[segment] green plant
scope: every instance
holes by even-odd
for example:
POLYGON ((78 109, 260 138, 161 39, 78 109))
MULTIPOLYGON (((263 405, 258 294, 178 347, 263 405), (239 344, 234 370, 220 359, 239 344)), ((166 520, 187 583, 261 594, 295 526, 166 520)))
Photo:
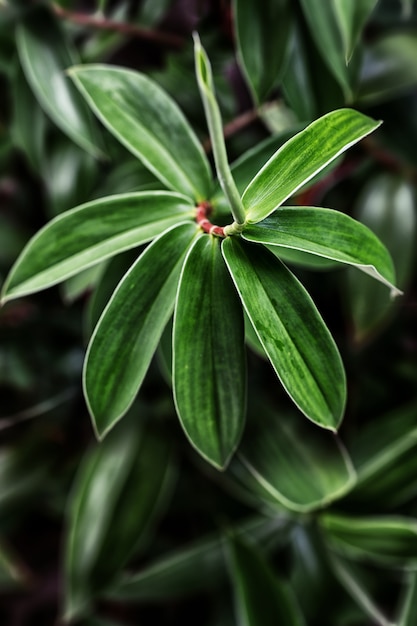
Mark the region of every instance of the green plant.
POLYGON ((121 280, 96 327, 87 352, 84 373, 85 394, 97 434, 101 439, 129 409, 140 387, 164 329, 174 309, 173 340, 173 389, 178 416, 190 441, 203 456, 220 469, 227 465, 241 437, 245 415, 246 387, 243 306, 281 382, 300 410, 315 423, 336 431, 345 407, 345 377, 339 353, 322 319, 302 285, 279 259, 281 248, 294 249, 357 267, 383 282, 395 293, 393 264, 385 247, 365 226, 334 210, 311 207, 278 207, 354 143, 376 129, 379 124, 353 110, 343 109, 325 115, 285 143, 248 183, 241 197, 227 162, 219 110, 215 99, 210 64, 196 37, 196 61, 197 75, 209 126, 219 184, 234 221, 220 227, 226 216, 216 210, 216 203, 223 200, 211 181, 208 162, 192 131, 173 102, 160 88, 146 77, 123 69, 100 66, 82 66, 69 73, 93 110, 114 135, 172 191, 155 191, 109 197, 88 203, 56 218, 27 245, 4 285, 3 302, 52 285, 118 253, 156 238, 121 280), (265 249, 265 244, 276 250, 275 254, 265 249))
POLYGON ((416 9, 410 1, 277 0, 96 2, 94 14, 88 2, 38 2, 0 1, 0 80, 6 96, 0 103, 0 273, 3 305, 0 310, 0 435, 0 589, 0 621, 17 626, 58 621, 97 626, 198 622, 205 626, 369 626, 414 626, 417 603, 416 455, 415 212, 416 9))

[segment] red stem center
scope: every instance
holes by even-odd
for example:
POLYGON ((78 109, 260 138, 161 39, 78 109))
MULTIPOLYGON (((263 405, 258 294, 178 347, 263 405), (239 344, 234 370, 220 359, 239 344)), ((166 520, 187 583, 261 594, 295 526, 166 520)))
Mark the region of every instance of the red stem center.
POLYGON ((197 206, 196 219, 197 223, 203 231, 209 234, 214 235, 221 237, 225 237, 224 229, 223 227, 212 224, 208 218, 208 217, 212 211, 212 208, 209 202, 202 202, 197 206))

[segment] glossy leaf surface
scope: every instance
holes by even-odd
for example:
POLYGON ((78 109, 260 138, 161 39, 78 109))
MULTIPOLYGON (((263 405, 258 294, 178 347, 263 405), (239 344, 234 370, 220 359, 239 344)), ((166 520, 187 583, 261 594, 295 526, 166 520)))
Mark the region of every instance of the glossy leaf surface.
POLYGON ((66 573, 64 610, 67 618, 82 614, 94 598, 117 574, 140 542, 163 502, 172 469, 168 442, 142 430, 134 420, 124 424, 113 432, 105 441, 87 453, 77 475, 69 516, 65 561, 66 573))
POLYGON ((97 65, 84 65, 72 69, 70 75, 78 88, 99 118, 122 144, 136 156, 168 187, 198 200, 207 198, 210 187, 210 174, 208 162, 194 133, 176 104, 158 85, 146 76, 126 69, 97 65))
POLYGON ((241 242, 230 237, 223 241, 223 254, 248 315, 281 383, 300 410, 312 421, 325 428, 336 430, 342 418, 346 395, 344 370, 336 345, 309 295, 291 272, 273 255, 261 246, 241 242))
POLYGON ((340 109, 327 114, 314 122, 283 145, 269 160, 249 184, 243 195, 242 200, 247 213, 247 222, 254 223, 261 221, 305 184, 328 164, 346 150, 378 127, 379 123, 360 113, 351 109, 340 109))
POLYGON ((17 30, 17 43, 20 60, 27 79, 34 93, 45 111, 50 117, 61 129, 65 133, 82 148, 96 155, 102 154, 97 127, 89 109, 67 76, 66 71, 75 61, 73 53, 62 30, 49 11, 41 9, 29 15, 19 26, 17 30))
POLYGON ((237 621, 241 626, 276 626, 276 624, 284 624, 288 626, 304 626, 305 622, 288 585, 277 577, 261 552, 254 546, 235 536, 228 539, 228 548, 230 576, 234 590, 237 621))
POLYGON ((367 227, 344 214, 333 210, 314 207, 283 207, 278 209, 264 220, 254 225, 249 225, 243 233, 243 237, 249 241, 298 250, 311 253, 323 257, 354 266, 391 288, 394 293, 402 293, 394 287, 395 276, 393 264, 388 251, 375 235, 367 227))
MULTIPOLYGON (((126 575, 117 583, 113 585, 106 595, 115 599, 129 601, 158 601, 187 596, 223 584, 226 578, 225 549, 225 541, 223 537, 216 535, 210 535, 198 540, 191 545, 187 545, 159 558, 143 568, 140 572, 126 575)), ((264 517, 253 520, 242 522, 232 528, 238 536, 246 537, 267 549, 272 549, 288 541, 289 525, 286 520, 275 519, 264 517)))
POLYGON ((47 288, 97 263, 118 253, 148 241, 168 228, 182 220, 193 215, 193 208, 187 199, 182 196, 168 192, 145 192, 133 194, 125 194, 104 198, 90 202, 65 213, 51 221, 32 238, 15 264, 4 287, 3 300, 5 301, 47 288))
POLYGON ((344 555, 354 559, 374 562, 387 565, 406 567, 410 566, 414 567, 417 563, 417 524, 416 519, 398 516, 362 517, 346 516, 328 513, 320 517, 320 524, 325 531, 328 539, 334 549, 344 555))
POLYGON ((255 99, 258 104, 265 100, 273 86, 277 84, 284 67, 291 22, 291 3, 286 0, 265 0, 261 3, 256 0, 234 0, 234 7, 235 23, 240 60, 255 99))
POLYGON ((319 430, 304 420, 297 420, 295 415, 272 415, 262 410, 263 418, 262 427, 242 442, 238 458, 242 466, 239 472, 240 481, 245 483, 245 469, 259 485, 258 496, 263 499, 263 492, 267 493, 269 502, 275 499, 277 503, 295 511, 306 512, 324 506, 341 497, 355 485, 355 472, 347 453, 335 438, 327 432, 319 430))
POLYGON ((164 328, 172 313, 180 272, 186 251, 197 234, 196 224, 181 224, 166 232, 150 245, 126 274, 113 294, 98 323, 89 344, 84 365, 84 388, 87 402, 97 435, 102 438, 124 414, 133 402, 146 373, 164 328))
POLYGON ((224 467, 237 447, 242 431, 245 418, 246 382, 243 315, 239 300, 221 254, 219 238, 205 236, 196 241, 188 255, 182 272, 174 317, 173 340, 173 382, 176 407, 182 425, 189 440, 202 456, 218 468, 224 467))

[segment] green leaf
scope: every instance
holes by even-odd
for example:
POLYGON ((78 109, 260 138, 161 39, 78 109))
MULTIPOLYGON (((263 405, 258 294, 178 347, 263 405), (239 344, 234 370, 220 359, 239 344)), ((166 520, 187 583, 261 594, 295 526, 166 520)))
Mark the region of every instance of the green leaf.
POLYGON ((183 223, 165 232, 150 245, 126 274, 113 294, 98 323, 89 344, 84 365, 84 391, 97 436, 101 439, 126 412, 133 402, 146 373, 164 328, 172 313, 181 268, 187 250, 198 233, 196 224, 183 223))
POLYGON ((357 485, 349 497, 352 502, 363 503, 374 508, 378 506, 385 511, 389 508, 394 508, 414 499, 417 494, 417 458, 416 449, 417 445, 416 406, 413 402, 411 405, 404 408, 399 408, 371 422, 358 432, 350 447, 350 451, 358 474, 357 485))
POLYGON ((327 114, 314 122, 283 145, 269 160, 249 184, 243 195, 242 200, 247 213, 247 221, 252 224, 261 221, 305 184, 328 164, 346 150, 378 127, 381 124, 352 109, 340 109, 327 114))
POLYGON ((325 428, 336 430, 342 418, 346 399, 345 376, 339 353, 331 336, 309 295, 293 274, 273 255, 261 246, 245 243, 230 237, 223 240, 223 253, 233 279, 240 294, 245 309, 270 360, 277 375, 287 392, 301 411, 312 421, 325 428))
POLYGON ((191 443, 203 457, 219 469, 223 469, 236 449, 243 429, 246 410, 246 376, 243 315, 241 306, 221 254, 219 237, 205 236, 195 242, 188 255, 182 272, 175 310, 173 334, 173 382, 175 403, 182 426, 191 443))
POLYGON ((408 575, 408 583, 406 593, 403 600, 398 621, 398 626, 414 626, 417 622, 417 572, 413 572, 408 575))
POLYGON ((193 216, 193 207, 185 197, 168 192, 138 192, 107 197, 84 204, 55 218, 36 234, 24 249, 11 271, 3 289, 3 302, 47 288, 107 258, 148 241, 179 221, 193 216))
POLYGON ((34 172, 38 172, 45 155, 45 144, 46 118, 44 113, 35 98, 20 67, 16 67, 15 70, 13 84, 13 96, 14 108, 13 123, 11 131, 14 144, 18 146, 25 154, 34 172))
MULTIPOLYGON (((417 222, 415 212, 414 190, 412 185, 399 177, 385 173, 369 180, 357 202, 354 213, 355 217, 371 229, 385 244, 392 256, 395 265, 398 285, 403 289, 407 287, 414 265, 417 222)), ((348 307, 353 318, 356 341, 361 341, 380 328, 390 320, 395 310, 395 303, 389 297, 386 291, 367 277, 350 271, 347 276, 348 307)))
POLYGON ((291 3, 287 0, 265 0, 261 3, 256 0, 234 0, 235 27, 237 38, 239 57, 255 100, 259 104, 265 101, 274 85, 278 83, 283 71, 286 58, 288 38, 291 31, 291 3))
MULTIPOLYGON (((216 534, 205 537, 160 557, 142 568, 140 572, 126 575, 108 589, 106 596, 120 601, 147 602, 153 602, 191 595, 223 584, 226 578, 226 569, 224 559, 225 540, 216 534)), ((289 521, 278 518, 261 517, 235 526, 232 530, 239 536, 245 536, 267 549, 271 550, 287 542, 290 529, 289 521)))
POLYGON ((70 69, 70 74, 79 90, 98 117, 120 142, 146 165, 167 187, 185 194, 198 201, 208 198, 211 182, 211 178, 208 161, 194 133, 180 110, 172 99, 154 82, 144 75, 126 69, 110 67, 105 65, 85 65, 70 69))
MULTIPOLYGON (((339 441, 328 433, 316 428, 304 420, 297 420, 295 415, 274 415, 266 410, 262 410, 262 425, 244 440, 239 452, 238 461, 242 466, 239 471, 240 482, 245 482, 246 473, 259 484, 258 495, 262 500, 266 491, 268 504, 273 499, 281 505, 298 512, 307 512, 325 506, 344 495, 354 486, 356 475, 350 459, 339 441)), ((235 462, 231 468, 233 472, 235 462)))
MULTIPOLYGON (((50 201, 51 207, 49 211, 54 216, 80 204, 90 197, 98 177, 98 170, 96 162, 91 155, 82 150, 64 137, 58 136, 55 141, 50 141, 42 165, 41 172, 50 201)), ((116 192, 112 190, 112 195, 116 192)))
POLYGON ((332 548, 349 558, 378 563, 384 565, 406 567, 415 567, 417 563, 417 521, 413 518, 393 516, 357 517, 353 516, 333 514, 325 514, 320 517, 320 523, 332 548))
POLYGON ((334 5, 332 0, 301 0, 301 6, 305 17, 309 27, 310 33, 324 61, 340 84, 343 89, 346 98, 349 99, 351 95, 348 72, 346 67, 342 36, 336 16, 334 5))
POLYGON ((228 552, 230 564, 230 574, 234 590, 237 619, 237 623, 242 626, 275 626, 280 623, 286 626, 303 626, 305 621, 288 585, 277 577, 261 552, 254 546, 236 537, 230 537, 228 541, 228 552))
POLYGON ((282 81, 282 87, 286 100, 300 121, 312 120, 327 112, 344 106, 345 100, 341 87, 327 65, 322 59, 313 40, 310 32, 302 20, 297 20, 294 26, 292 38, 288 57, 287 68, 282 81))
POLYGON ((378 0, 356 0, 353 2, 350 0, 333 0, 336 18, 337 18, 342 36, 345 54, 346 63, 349 63, 355 47, 358 42, 364 27, 378 0))
POLYGON ((46 113, 61 129, 70 138, 81 147, 96 156, 102 156, 101 143, 97 128, 89 110, 65 73, 68 68, 76 62, 75 55, 58 23, 49 11, 43 8, 39 8, 31 13, 20 24, 17 29, 17 46, 20 60, 27 79, 36 97, 46 113))
POLYGON ((170 449, 166 439, 157 438, 148 431, 143 432, 135 419, 123 423, 122 427, 115 429, 105 442, 95 446, 86 455, 77 474, 69 512, 68 529, 65 544, 65 583, 64 612, 67 620, 83 614, 97 594, 109 585, 146 535, 167 495, 167 491, 172 475, 170 449))
POLYGON ((352 598, 354 601, 372 621, 378 626, 395 626, 382 612, 376 604, 367 589, 360 571, 351 564, 346 562, 335 555, 329 555, 329 561, 335 575, 342 586, 352 598))
POLYGON ((3 541, 0 545, 0 589, 3 594, 15 590, 29 582, 28 580, 28 574, 25 569, 8 546, 6 546, 3 541))
POLYGON ((395 274, 393 264, 388 251, 372 231, 359 222, 340 212, 329 209, 313 207, 290 207, 286 206, 278 209, 264 220, 254 225, 247 226, 242 235, 246 240, 269 245, 299 250, 354 266, 391 288, 392 295, 397 295, 403 293, 394 286, 395 274))
POLYGON ((394 98, 417 83, 417 68, 415 62, 417 51, 417 35, 415 31, 405 33, 393 34, 389 33, 384 35, 374 42, 370 43, 366 48, 361 71, 359 88, 357 96, 357 101, 369 105, 394 98))

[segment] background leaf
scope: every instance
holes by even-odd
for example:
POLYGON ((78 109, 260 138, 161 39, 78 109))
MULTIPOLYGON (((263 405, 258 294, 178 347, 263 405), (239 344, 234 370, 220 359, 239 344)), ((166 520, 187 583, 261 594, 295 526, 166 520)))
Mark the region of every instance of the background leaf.
POLYGON ((302 614, 294 599, 288 586, 276 576, 261 553, 253 546, 237 537, 230 537, 228 543, 228 550, 230 562, 230 574, 235 594, 235 600, 238 623, 244 626, 271 626, 280 623, 290 626, 301 626, 305 624, 302 614))
POLYGON ((355 485, 355 472, 348 456, 338 440, 328 433, 320 430, 295 415, 273 415, 265 409, 260 416, 260 423, 258 429, 243 440, 236 462, 232 464, 231 471, 236 471, 235 466, 239 464, 239 480, 245 483, 245 475, 250 474, 259 485, 258 496, 262 499, 267 491, 269 503, 272 499, 293 511, 305 512, 322 507, 341 497, 355 485))
POLYGON ((198 201, 208 198, 210 187, 210 172, 208 162, 194 133, 175 102, 154 82, 146 76, 123 68, 113 68, 103 65, 83 66, 71 69, 70 75, 94 112, 119 141, 148 167, 158 179, 170 188, 185 194, 198 201))
POLYGON ((97 435, 102 438, 126 412, 134 400, 154 354, 163 330, 173 311, 179 276, 186 252, 198 233, 196 224, 183 223, 165 232, 150 245, 125 275, 112 296, 101 317, 91 338, 85 359, 83 380, 86 399, 97 435))
POLYGON ((20 60, 27 79, 43 109, 60 128, 67 135, 82 148, 97 156, 102 156, 101 140, 89 110, 64 72, 75 62, 74 53, 63 32, 49 11, 44 8, 33 10, 19 26, 17 32, 17 43, 20 60))
POLYGON ((417 616, 417 572, 413 572, 408 574, 408 583, 406 593, 403 600, 398 621, 398 626, 412 626, 416 622, 417 616))
POLYGON ((359 102, 365 105, 371 105, 385 100, 394 98, 417 83, 417 69, 414 62, 417 51, 417 33, 413 31, 409 33, 387 33, 368 45, 365 49, 357 98, 359 102))
MULTIPOLYGON (((112 599, 140 602, 159 601, 170 598, 179 598, 222 585, 226 578, 225 547, 225 540, 223 536, 212 535, 203 538, 158 558, 157 560, 147 565, 138 573, 127 574, 118 582, 111 587, 106 595, 112 599)), ((288 540, 289 526, 287 519, 261 517, 242 523, 232 528, 236 535, 249 538, 258 545, 262 546, 266 550, 272 550, 288 540)))
POLYGON ((333 0, 336 15, 342 36, 344 45, 346 64, 350 61, 355 47, 359 39, 366 22, 378 1, 379 0, 358 0, 355 2, 350 2, 350 0, 333 0))
POLYGON ((65 551, 66 577, 64 608, 65 618, 70 619, 82 615, 99 592, 113 580, 151 526, 167 494, 167 487, 172 479, 169 446, 166 440, 158 438, 138 425, 136 420, 126 422, 112 433, 103 444, 97 445, 87 453, 76 478, 69 517, 65 551))
POLYGON ((257 104, 265 101, 274 85, 278 84, 285 65, 287 49, 287 44, 291 28, 291 3, 286 0, 266 0, 261 4, 255 0, 234 0, 234 8, 235 24, 240 60, 257 104))
POLYGON ((402 407, 382 416, 365 426, 358 434, 351 446, 351 453, 358 475, 357 485, 349 497, 354 502, 363 503, 374 509, 378 508, 385 510, 402 505, 413 500, 417 493, 417 459, 416 450, 417 444, 416 407, 414 403, 409 406, 402 407))
MULTIPOLYGON (((382 174, 370 180, 358 198, 355 210, 355 217, 371 229, 386 246, 392 256, 395 265, 398 286, 405 290, 408 286, 415 257, 414 244, 417 225, 415 211, 414 190, 408 182, 395 175, 382 174)), ((398 307, 398 302, 392 301, 385 290, 365 276, 350 272, 347 274, 348 306, 353 320, 356 341, 362 341, 381 328, 390 320, 394 312, 398 307)))
POLYGON ((201 455, 219 469, 226 466, 237 446, 243 429, 246 410, 246 377, 243 316, 240 303, 222 258, 219 239, 212 236, 202 236, 193 246, 188 254, 182 271, 175 311, 173 333, 173 382, 176 407, 182 425, 189 440, 201 455))
POLYGON ((349 76, 346 68, 342 37, 336 16, 333 0, 301 0, 301 4, 305 18, 309 26, 310 31, 325 63, 326 63, 342 87, 346 97, 349 98, 350 92, 349 76))
POLYGON ((345 375, 338 351, 324 323, 309 296, 293 274, 270 253, 262 247, 251 244, 242 244, 230 236, 223 241, 222 249, 227 265, 241 297, 245 309, 271 362, 276 373, 287 392, 301 411, 312 421, 325 428, 335 430, 339 424, 343 414, 345 401, 345 375))
POLYGON ((384 516, 364 517, 346 516, 328 513, 320 517, 320 525, 325 531, 331 546, 338 552, 353 559, 368 561, 386 565, 390 565, 402 567, 415 567, 417 560, 417 523, 415 519, 398 516, 384 516))

